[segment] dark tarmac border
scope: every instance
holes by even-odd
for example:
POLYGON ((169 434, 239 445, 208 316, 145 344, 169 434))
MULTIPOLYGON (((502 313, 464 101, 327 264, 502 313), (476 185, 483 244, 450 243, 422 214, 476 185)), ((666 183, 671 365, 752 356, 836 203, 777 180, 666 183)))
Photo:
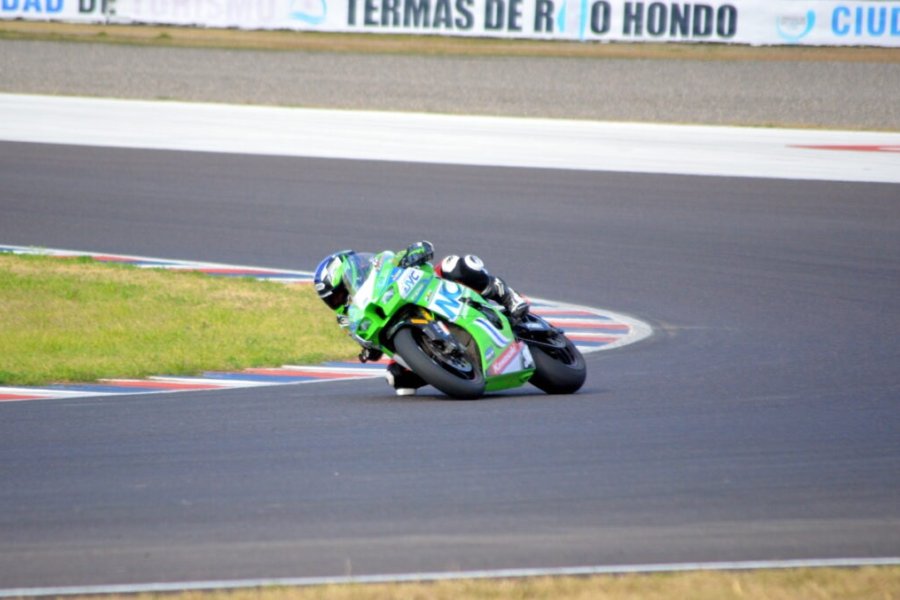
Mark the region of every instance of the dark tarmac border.
POLYGON ((308 268, 332 249, 399 247, 421 238, 432 239, 440 252, 478 252, 494 270, 526 293, 633 314, 657 327, 653 338, 634 346, 590 356, 588 384, 578 395, 503 394, 475 402, 452 402, 436 396, 396 399, 380 381, 183 394, 0 403, 0 588, 641 563, 900 556, 900 194, 894 185, 421 165, 0 143, 0 240, 9 243, 289 268, 308 268))

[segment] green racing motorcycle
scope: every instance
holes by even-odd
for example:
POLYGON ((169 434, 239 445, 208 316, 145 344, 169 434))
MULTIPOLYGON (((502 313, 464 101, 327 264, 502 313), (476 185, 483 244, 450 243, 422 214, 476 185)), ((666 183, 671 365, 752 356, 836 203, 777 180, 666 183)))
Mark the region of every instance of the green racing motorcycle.
POLYGON ((351 263, 343 277, 352 298, 345 315, 349 333, 363 346, 381 350, 443 393, 458 399, 476 399, 489 392, 513 388, 529 383, 550 394, 574 393, 583 386, 586 376, 585 362, 580 352, 562 331, 536 315, 529 313, 512 323, 502 306, 487 300, 468 287, 439 277, 430 263, 405 268, 398 266, 393 252, 385 251, 378 254, 356 253, 350 256, 351 263))

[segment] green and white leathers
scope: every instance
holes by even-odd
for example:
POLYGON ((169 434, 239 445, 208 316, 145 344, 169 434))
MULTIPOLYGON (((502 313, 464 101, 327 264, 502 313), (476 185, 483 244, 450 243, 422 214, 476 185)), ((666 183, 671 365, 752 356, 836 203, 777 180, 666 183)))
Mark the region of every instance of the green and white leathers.
POLYGON ((531 313, 513 326, 501 306, 487 300, 468 287, 439 277, 430 263, 405 268, 400 266, 400 255, 387 251, 377 254, 353 253, 348 256, 342 277, 352 299, 344 312, 345 323, 351 335, 363 346, 384 351, 424 380, 448 395, 457 398, 477 398, 486 392, 518 387, 530 381, 548 393, 571 393, 580 388, 585 378, 584 361, 577 349, 560 331, 531 313))

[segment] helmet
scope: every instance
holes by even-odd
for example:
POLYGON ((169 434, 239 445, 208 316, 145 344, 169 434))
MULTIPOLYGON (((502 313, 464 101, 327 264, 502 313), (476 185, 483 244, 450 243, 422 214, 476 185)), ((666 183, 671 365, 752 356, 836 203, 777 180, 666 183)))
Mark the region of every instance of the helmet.
POLYGON ((353 254, 353 250, 344 250, 332 254, 322 260, 315 271, 314 284, 319 297, 333 310, 338 310, 349 302, 349 291, 344 280, 344 275, 348 267, 349 257, 353 254))

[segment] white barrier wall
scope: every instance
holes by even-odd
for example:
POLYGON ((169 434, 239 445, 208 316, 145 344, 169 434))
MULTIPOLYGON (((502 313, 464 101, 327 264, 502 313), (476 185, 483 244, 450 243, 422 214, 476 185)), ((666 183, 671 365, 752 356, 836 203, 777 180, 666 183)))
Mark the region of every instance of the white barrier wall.
POLYGON ((0 0, 0 16, 7 18, 123 23, 143 23, 224 27, 380 33, 401 33, 556 40, 670 42, 705 42, 760 45, 858 45, 900 47, 900 1, 788 0, 739 0, 692 2, 625 0, 0 0))

